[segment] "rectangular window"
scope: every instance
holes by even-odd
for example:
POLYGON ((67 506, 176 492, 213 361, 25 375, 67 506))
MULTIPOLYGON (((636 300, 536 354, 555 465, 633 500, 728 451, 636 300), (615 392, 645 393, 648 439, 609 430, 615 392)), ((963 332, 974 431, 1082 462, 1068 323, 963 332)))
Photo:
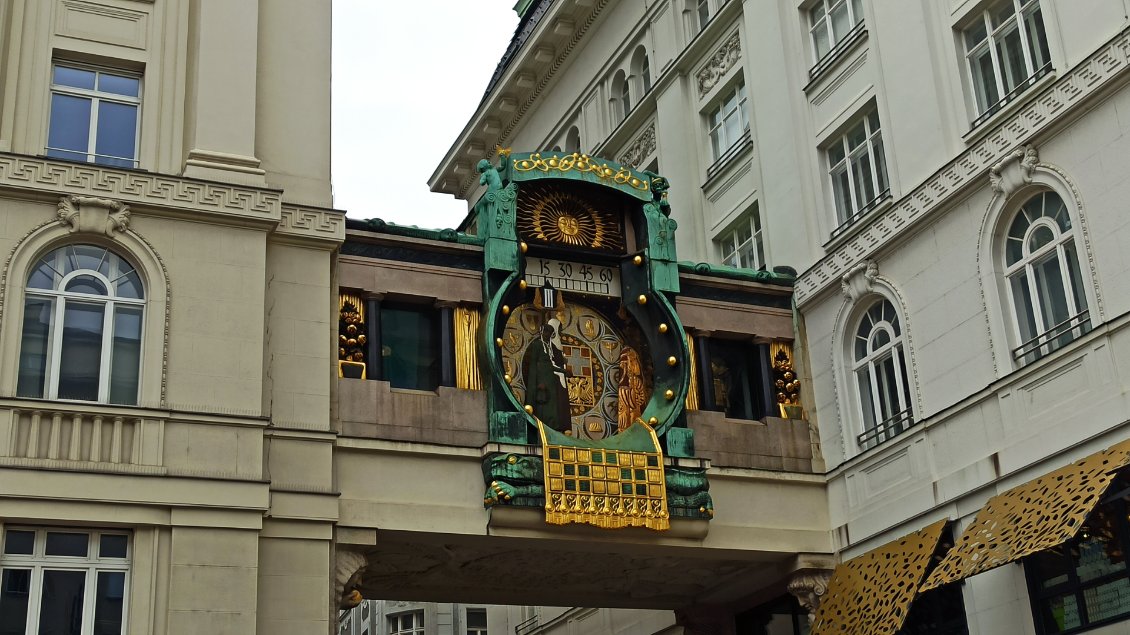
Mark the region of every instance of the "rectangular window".
POLYGON ((977 14, 973 21, 962 33, 977 117, 973 124, 974 128, 985 120, 1051 70, 1050 54, 1039 0, 1007 0, 995 4, 977 14))
POLYGON ((809 12, 810 22, 810 33, 814 54, 818 66, 820 61, 836 48, 837 44, 845 41, 863 21, 862 0, 818 0, 809 12))
POLYGON ((382 376, 392 387, 422 390, 434 390, 440 385, 441 371, 440 328, 439 311, 431 307, 382 303, 380 313, 381 335, 382 376))
POLYGON ((708 114, 709 135, 711 142, 713 160, 719 160, 744 137, 749 128, 749 122, 747 108, 747 96, 744 83, 739 83, 736 87, 725 92, 717 104, 708 114))
POLYGON ((139 112, 141 97, 141 77, 120 72, 67 64, 54 64, 52 75, 49 124, 46 156, 118 167, 137 167, 139 112))
POLYGON ((767 266, 764 250, 762 226, 758 207, 755 205, 751 211, 738 220, 732 228, 724 233, 716 240, 721 254, 722 264, 732 267, 765 270, 767 266))
POLYGON ((487 624, 487 614, 485 609, 467 609, 466 614, 466 635, 488 635, 487 624))
POLYGON ((389 617, 390 629, 390 635, 424 635, 424 615, 422 611, 405 613, 389 617))
POLYGON ((1121 476, 1109 490, 1118 493, 1101 503, 1088 518, 1076 537, 1064 544, 1030 556, 1024 562, 1037 634, 1048 635, 1079 632, 1101 625, 1130 619, 1130 572, 1127 568, 1126 551, 1130 544, 1130 527, 1128 521, 1127 480, 1121 476))
POLYGON ((697 27, 699 32, 705 29, 711 18, 709 3, 709 0, 697 0, 696 12, 697 16, 697 27))
POLYGON ((748 342, 711 338, 706 349, 710 373, 709 382, 703 389, 710 391, 711 402, 715 410, 724 412, 729 419, 760 420, 767 411, 767 395, 766 382, 770 379, 762 372, 758 347, 748 342))
POLYGON ((53 633, 69 635, 119 635, 123 634, 130 560, 128 535, 120 532, 9 527, 4 530, 3 552, 0 556, 0 634, 53 633))
POLYGON ((832 236, 834 237, 863 217, 890 194, 885 159, 878 114, 876 110, 872 110, 850 125, 846 133, 832 142, 826 149, 838 225, 832 236))

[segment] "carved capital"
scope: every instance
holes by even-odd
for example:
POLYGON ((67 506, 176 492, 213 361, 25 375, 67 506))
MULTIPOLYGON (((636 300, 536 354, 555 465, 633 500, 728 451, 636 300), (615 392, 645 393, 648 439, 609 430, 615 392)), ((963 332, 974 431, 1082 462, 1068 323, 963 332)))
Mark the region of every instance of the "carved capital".
POLYGON ((62 197, 57 206, 57 217, 60 223, 69 227, 70 233, 91 233, 102 234, 112 238, 116 232, 124 232, 129 228, 130 212, 128 205, 112 199, 70 195, 62 197))
POLYGON ((338 548, 336 554, 334 577, 334 597, 338 600, 340 609, 348 609, 358 605, 363 599, 358 588, 362 581, 362 576, 369 564, 367 557, 361 553, 350 549, 338 548))
POLYGON ((808 612, 810 623, 814 618, 822 598, 827 592, 831 571, 819 569, 810 569, 796 572, 787 585, 787 591, 796 598, 801 606, 808 612))
POLYGON ((844 296, 853 303, 857 302, 863 297, 873 291, 875 281, 879 275, 878 266, 874 261, 865 261, 850 269, 841 279, 841 290, 844 296))
POLYGON ((989 173, 990 185, 995 193, 1008 197, 1022 186, 1032 182, 1032 173, 1039 161, 1038 152, 1034 146, 1029 145, 1011 152, 995 164, 990 167, 989 173))

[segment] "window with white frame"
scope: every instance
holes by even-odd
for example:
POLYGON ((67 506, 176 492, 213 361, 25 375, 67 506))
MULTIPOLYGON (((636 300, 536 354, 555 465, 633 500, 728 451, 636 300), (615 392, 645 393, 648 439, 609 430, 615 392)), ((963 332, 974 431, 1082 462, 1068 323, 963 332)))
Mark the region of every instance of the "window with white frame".
POLYGON ((1008 228, 1004 249, 1005 275, 1018 345, 1013 351, 1014 359, 1022 363, 1030 362, 1066 344, 1090 330, 1091 322, 1070 213, 1062 198, 1053 191, 1044 191, 1028 199, 1016 213, 1008 228))
POLYGON ((421 611, 417 611, 395 615, 389 617, 390 635, 424 635, 424 613, 421 611))
POLYGON ((719 236, 716 240, 721 254, 722 264, 733 267, 764 270, 767 265, 765 257, 761 221, 758 207, 755 205, 750 212, 738 220, 731 229, 719 236))
POLYGON ((746 90, 743 81, 724 92, 718 102, 708 113, 709 136, 711 141, 712 157, 716 161, 724 156, 726 152, 738 143, 749 129, 748 107, 746 90))
POLYGON ((1039 0, 1006 0, 992 5, 977 14, 974 21, 962 31, 975 105, 978 116, 974 123, 975 127, 1016 95, 1022 92, 1051 69, 1050 53, 1039 0))
POLYGON ((623 71, 619 71, 615 76, 612 83, 612 107, 614 120, 617 124, 623 121, 631 111, 631 100, 629 83, 625 74, 623 71))
POLYGON ((45 152, 46 156, 119 167, 137 167, 139 119, 141 99, 141 77, 127 73, 69 64, 57 63, 52 67, 52 77, 49 125, 45 152))
POLYGON ((833 236, 861 218, 890 193, 883 144, 877 110, 873 109, 850 125, 844 135, 834 140, 826 149, 835 206, 837 214, 838 227, 833 236))
POLYGON ((913 423, 906 359, 899 317, 892 303, 884 297, 874 301, 860 319, 852 344, 852 368, 861 410, 864 432, 857 437, 860 447, 866 449, 876 446, 906 431, 913 423))
POLYGON ((699 32, 705 29, 711 18, 711 14, 709 0, 697 0, 696 9, 697 27, 699 32))
POLYGON ((469 608, 466 612, 466 635, 488 635, 487 622, 487 613, 485 609, 479 608, 469 608))
POLYGON ((815 60, 819 61, 835 48, 837 44, 846 39, 863 20, 862 0, 818 0, 809 12, 810 22, 810 32, 815 60))
POLYGON ((101 246, 86 244, 73 244, 57 248, 36 261, 27 279, 24 302, 17 394, 22 397, 75 400, 132 405, 138 402, 143 314, 145 309, 143 282, 136 269, 123 258, 101 246))
POLYGON ((0 633, 16 635, 30 634, 111 635, 124 633, 130 562, 129 534, 124 532, 36 528, 9 526, 3 531, 3 548, 0 554, 0 633))

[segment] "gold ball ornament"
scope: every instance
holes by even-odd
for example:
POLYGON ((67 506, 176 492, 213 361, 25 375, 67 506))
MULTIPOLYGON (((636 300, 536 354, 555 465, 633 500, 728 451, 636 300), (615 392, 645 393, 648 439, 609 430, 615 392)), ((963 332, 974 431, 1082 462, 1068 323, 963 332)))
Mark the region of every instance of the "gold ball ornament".
POLYGON ((668 332, 669 328, 667 324, 666 323, 662 323, 658 326, 658 330, 660 334, 664 334, 668 332))
POLYGON ((496 341, 496 345, 500 347, 502 347, 504 343, 504 340, 501 338, 497 338, 496 341))
POLYGON ((533 407, 528 404, 524 406, 524 410, 529 414, 533 414, 533 407))
POLYGON ((512 382, 512 378, 510 374, 504 374, 504 380, 508 383, 512 382))
POLYGON ((511 311, 510 307, 508 305, 504 305, 502 308, 502 314, 505 315, 509 315, 511 311))
POLYGON ((522 290, 526 290, 528 286, 527 282, 524 279, 519 281, 519 288, 522 290))
POLYGON ((642 305, 646 305, 647 301, 647 296, 643 294, 642 294, 638 296, 637 300, 638 304, 642 305))
POLYGON ((669 389, 667 390, 666 390, 664 394, 667 400, 671 400, 674 399, 675 394, 673 390, 669 389))
POLYGON ((633 263, 638 266, 643 264, 643 260, 642 256, 636 255, 633 259, 633 263))
POLYGON ((653 426, 657 424, 658 422, 658 418, 653 416, 649 419, 648 423, 653 426))
POLYGON ((528 245, 527 243, 523 241, 524 242, 520 242, 520 249, 521 253, 525 254, 528 250, 528 245))
POLYGON ((667 359, 667 362, 668 366, 673 367, 677 365, 678 363, 678 359, 674 356, 672 356, 667 359))

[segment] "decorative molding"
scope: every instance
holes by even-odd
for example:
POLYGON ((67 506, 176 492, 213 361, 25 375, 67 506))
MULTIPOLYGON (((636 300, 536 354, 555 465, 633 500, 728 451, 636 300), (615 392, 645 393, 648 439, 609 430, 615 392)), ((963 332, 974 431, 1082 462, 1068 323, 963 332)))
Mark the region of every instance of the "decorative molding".
POLYGON ((351 608, 358 605, 363 598, 357 588, 361 584, 362 576, 369 565, 368 557, 354 550, 338 547, 335 557, 334 578, 334 598, 342 609, 351 608))
POLYGON ((109 168, 87 164, 71 163, 18 155, 0 153, 0 188, 27 189, 54 194, 109 198, 135 205, 143 205, 156 208, 175 208, 199 214, 208 212, 253 219, 274 220, 279 218, 281 204, 280 191, 247 187, 127 170, 109 168))
POLYGON ((276 232, 280 234, 338 243, 344 242, 345 236, 345 212, 337 210, 284 204, 281 208, 280 219, 276 232))
MULTIPOLYGON (((589 3, 594 5, 592 10, 584 21, 574 29, 571 37, 554 60, 545 71, 532 90, 522 91, 527 96, 503 130, 497 136, 495 143, 489 144, 485 147, 508 147, 509 143, 504 143, 508 136, 521 121, 525 114, 539 98, 558 70, 563 67, 568 57, 584 37, 603 9, 609 4, 610 0, 589 0, 589 3)), ((464 198, 471 187, 477 183, 478 171, 469 171, 460 184, 457 198, 464 198)), ((503 88, 499 86, 494 89, 501 94, 503 88)), ((517 66, 516 60, 513 66, 517 66)))
POLYGON ((656 134, 655 123, 653 119, 644 130, 623 152, 617 161, 623 165, 629 166, 637 170, 643 169, 643 162, 656 151, 656 134))
POLYGON ((741 52, 739 32, 735 31, 719 48, 711 57, 704 67, 696 73, 696 83, 699 98, 704 97, 741 58, 741 52))
POLYGON ((62 197, 57 206, 57 218, 60 223, 68 227, 71 233, 99 233, 113 239, 115 232, 124 232, 129 228, 130 214, 128 205, 109 199, 71 195, 62 197))
POLYGON ((807 569, 796 572, 787 584, 787 591, 797 599, 799 604, 807 611, 810 625, 813 620, 823 597, 827 592, 832 571, 820 569, 807 569))
POLYGON ((1009 153, 1000 161, 990 167, 989 174, 990 186, 994 192, 1007 198, 1020 188, 1032 182, 1032 173, 1039 160, 1038 152, 1034 146, 1029 145, 1009 153))
POLYGON ((842 276, 841 283, 841 290, 846 299, 853 304, 874 291, 874 283, 879 274, 877 263, 869 260, 858 264, 842 276))
POLYGON ((1070 110, 1077 108, 1130 68, 1130 29, 1122 33, 1054 82, 1010 118, 1000 121, 991 132, 885 211, 878 213, 865 228, 803 273, 797 281, 795 298, 798 306, 802 306, 824 291, 852 266, 890 243, 914 224, 942 209, 948 200, 986 174, 990 168, 1033 137, 1048 130, 1070 110))

